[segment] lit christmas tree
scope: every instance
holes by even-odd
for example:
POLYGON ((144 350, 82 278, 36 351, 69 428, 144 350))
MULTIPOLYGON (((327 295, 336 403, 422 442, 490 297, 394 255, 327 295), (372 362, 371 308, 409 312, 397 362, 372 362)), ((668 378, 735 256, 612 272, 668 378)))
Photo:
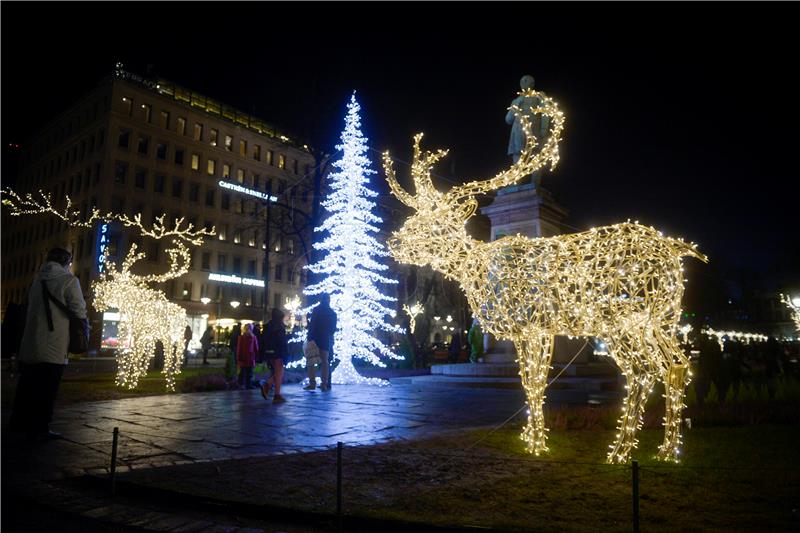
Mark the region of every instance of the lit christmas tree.
POLYGON ((375 259, 390 255, 373 236, 382 220, 371 212, 376 205, 371 199, 378 195, 369 188, 369 175, 375 173, 366 154, 368 147, 360 129, 359 105, 353 93, 350 101, 340 144, 336 148, 343 151, 343 157, 332 165, 337 169, 330 176, 330 195, 321 204, 330 215, 315 231, 328 233, 322 242, 313 244, 316 249, 327 252, 323 259, 307 268, 313 272, 325 277, 320 282, 310 286, 304 292, 308 295, 329 293, 332 307, 337 315, 337 330, 335 334, 333 352, 338 364, 333 372, 331 382, 337 384, 363 383, 388 384, 384 380, 362 377, 353 367, 353 358, 360 358, 380 367, 386 367, 380 356, 402 360, 375 336, 378 331, 401 332, 403 328, 387 323, 386 316, 394 318, 395 312, 383 304, 396 299, 381 293, 376 285, 398 283, 379 274, 388 267, 375 259))

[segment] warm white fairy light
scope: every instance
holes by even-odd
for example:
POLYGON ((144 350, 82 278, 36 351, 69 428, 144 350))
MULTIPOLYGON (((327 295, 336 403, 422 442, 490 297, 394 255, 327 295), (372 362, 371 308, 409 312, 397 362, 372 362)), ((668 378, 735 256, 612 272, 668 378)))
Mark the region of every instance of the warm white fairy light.
POLYGON ((781 300, 790 310, 792 314, 792 319, 795 325, 796 330, 800 333, 800 298, 789 299, 789 296, 781 295, 781 300))
POLYGON ((285 298, 285 302, 284 306, 289 312, 289 329, 293 330, 296 324, 296 318, 299 311, 301 307, 301 301, 298 295, 296 295, 291 298, 285 298))
POLYGON ((700 332, 716 339, 720 347, 720 350, 724 350, 724 342, 727 340, 734 340, 748 344, 753 341, 758 342, 764 342, 768 340, 768 336, 760 334, 743 332, 730 330, 725 331, 719 330, 715 330, 709 327, 702 328, 700 332))
POLYGON ((336 147, 344 152, 342 158, 333 164, 337 170, 330 175, 330 194, 322 204, 329 216, 315 231, 328 233, 327 237, 321 242, 313 244, 315 248, 325 252, 325 257, 306 268, 323 276, 321 281, 304 289, 306 295, 329 294, 331 306, 337 315, 337 330, 334 337, 333 355, 338 362, 330 380, 335 384, 362 383, 385 385, 388 381, 360 376, 353 365, 353 358, 360 358, 376 366, 386 367, 381 358, 402 359, 374 335, 378 330, 401 333, 403 329, 386 321, 385 317, 395 318, 396 312, 383 304, 396 300, 378 290, 377 284, 393 284, 397 282, 380 274, 389 268, 376 259, 389 255, 386 249, 373 236, 382 220, 374 214, 376 192, 369 188, 369 175, 376 173, 369 168, 366 140, 360 129, 359 105, 353 95, 350 100, 340 145, 336 147))
POLYGON ((478 207, 474 196, 512 184, 547 165, 558 162, 558 144, 565 120, 554 101, 539 91, 524 91, 521 96, 538 98, 541 103, 528 114, 515 107, 528 141, 516 164, 489 180, 467 183, 443 193, 435 189, 430 174, 433 164, 447 152, 420 152, 421 133, 415 136, 412 175, 416 194, 407 193, 396 180, 390 155, 383 156, 388 183, 395 197, 416 211, 389 240, 389 249, 398 261, 421 266, 428 265, 460 284, 483 328, 498 338, 513 341, 517 350, 521 376, 530 409, 528 423, 522 434, 529 451, 538 454, 548 449, 542 408, 555 335, 592 336, 604 340, 610 354, 627 378, 627 396, 616 439, 608 456, 608 462, 625 462, 636 443, 635 433, 641 425, 644 405, 654 382, 661 379, 666 386, 665 436, 657 457, 666 460, 677 460, 680 442, 680 418, 685 387, 690 378, 688 363, 677 342, 677 325, 684 282, 680 257, 689 256, 707 260, 692 244, 666 237, 652 228, 629 222, 551 238, 505 237, 485 244, 468 236, 464 225, 478 207), (537 140, 530 132, 530 116, 536 112, 550 118, 549 136, 537 152, 537 140))
POLYGON ((423 313, 424 307, 418 302, 416 302, 410 307, 406 304, 403 305, 403 309, 409 316, 410 321, 409 326, 410 332, 413 334, 415 330, 415 324, 416 316, 423 313))
POLYGON ((94 206, 86 215, 73 208, 71 198, 66 197, 62 208, 53 205, 50 195, 39 191, 39 199, 28 192, 24 197, 7 188, 3 193, 2 204, 8 206, 11 216, 46 214, 55 216, 71 227, 89 229, 97 222, 119 221, 123 226, 136 229, 139 235, 159 240, 172 237, 172 246, 166 250, 169 261, 169 270, 163 274, 135 275, 130 272, 131 267, 146 256, 132 244, 120 270, 106 258, 104 268, 98 280, 93 283, 93 307, 101 313, 116 308, 120 314, 119 327, 120 348, 117 353, 117 384, 131 389, 136 387, 140 377, 146 374, 149 365, 155 354, 156 343, 161 341, 164 351, 164 370, 167 388, 174 391, 175 377, 180 371, 184 327, 186 323, 186 314, 183 308, 168 301, 164 292, 148 287, 152 283, 162 283, 187 274, 191 258, 187 245, 201 246, 205 236, 212 236, 215 230, 197 229, 191 224, 184 224, 185 218, 175 219, 171 225, 164 223, 165 215, 158 216, 151 227, 145 227, 141 221, 141 213, 129 218, 126 214, 102 213, 94 206))
MULTIPOLYGON (((98 280, 93 283, 94 296, 93 305, 96 310, 101 312, 117 308, 120 314, 119 329, 120 348, 117 353, 118 366, 116 380, 118 385, 131 389, 136 387, 140 378, 145 375, 155 352, 157 341, 162 343, 164 354, 164 373, 168 390, 174 390, 175 376, 180 373, 186 312, 180 305, 169 302, 163 292, 147 287, 151 277, 134 275, 129 271, 135 263, 145 257, 145 253, 136 253, 136 245, 133 244, 119 271, 113 262, 106 260, 106 267, 98 280)), ((180 268, 173 265, 170 272, 180 272, 180 268)))

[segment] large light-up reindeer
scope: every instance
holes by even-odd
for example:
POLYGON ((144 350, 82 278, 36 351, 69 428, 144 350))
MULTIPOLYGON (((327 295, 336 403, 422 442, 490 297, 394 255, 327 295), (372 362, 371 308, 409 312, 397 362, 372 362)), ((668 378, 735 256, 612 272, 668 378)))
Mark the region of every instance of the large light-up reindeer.
POLYGON ((158 240, 172 238, 172 247, 166 250, 169 260, 169 270, 161 274, 138 275, 131 272, 132 266, 147 256, 132 245, 119 270, 114 263, 106 259, 100 279, 93 283, 93 307, 101 313, 115 308, 120 314, 119 331, 120 347, 117 354, 117 384, 131 389, 136 387, 140 378, 146 374, 150 362, 154 357, 157 343, 161 342, 164 352, 164 370, 167 388, 174 391, 175 375, 179 373, 182 360, 184 328, 186 324, 186 313, 183 308, 168 301, 164 292, 148 287, 154 283, 163 283, 186 274, 191 257, 187 245, 202 246, 204 237, 213 235, 215 230, 196 229, 190 224, 184 224, 185 218, 175 219, 171 225, 164 223, 164 215, 157 217, 152 226, 147 229, 142 223, 140 213, 132 217, 112 213, 102 214, 95 208, 85 214, 74 208, 68 196, 63 206, 54 206, 49 195, 40 191, 38 198, 29 193, 23 197, 10 190, 4 190, 3 204, 9 207, 12 216, 47 214, 55 216, 71 227, 90 229, 96 222, 116 220, 124 226, 137 230, 140 235, 158 240))
POLYGON ((517 162, 490 180, 466 183, 443 193, 435 189, 430 176, 431 168, 446 152, 421 152, 421 133, 415 136, 411 173, 416 193, 409 193, 397 183, 389 153, 384 154, 384 167, 393 195, 415 211, 389 240, 389 249, 397 261, 431 268, 460 283, 472 309, 486 331, 515 344, 530 412, 522 437, 531 453, 538 454, 547 450, 543 406, 555 335, 599 337, 608 344, 609 353, 627 379, 627 395, 618 433, 607 459, 611 462, 626 462, 637 443, 635 433, 641 426, 645 399, 656 381, 664 382, 666 393, 665 437, 657 456, 662 460, 677 460, 681 440, 680 429, 685 387, 689 380, 688 361, 678 345, 677 332, 683 289, 681 256, 691 256, 707 261, 694 246, 662 235, 653 228, 629 222, 578 233, 547 238, 505 237, 489 243, 477 241, 466 234, 465 223, 476 211, 475 195, 511 185, 549 163, 553 166, 558 162, 558 144, 565 120, 554 101, 540 92, 526 91, 522 95, 541 98, 537 108, 529 110, 514 109, 526 133, 527 143, 517 162), (549 135, 538 151, 536 139, 530 133, 530 117, 534 112, 550 117, 549 135))

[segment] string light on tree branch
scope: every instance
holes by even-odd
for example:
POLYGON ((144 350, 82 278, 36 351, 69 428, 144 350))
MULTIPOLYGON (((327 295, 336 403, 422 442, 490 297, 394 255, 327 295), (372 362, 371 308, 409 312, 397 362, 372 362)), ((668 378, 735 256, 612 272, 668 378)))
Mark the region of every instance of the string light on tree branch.
POLYGON ((403 305, 403 309, 409 316, 410 321, 409 326, 410 332, 413 334, 415 330, 415 324, 416 316, 423 313, 424 307, 418 302, 416 302, 410 307, 406 304, 403 305))
POLYGON ((412 175, 415 193, 406 192, 397 182, 389 153, 384 154, 384 168, 392 194, 415 211, 389 241, 389 250, 399 262, 431 267, 460 284, 481 326, 496 337, 514 342, 530 412, 522 437, 531 453, 546 452, 546 431, 542 408, 555 335, 599 337, 627 379, 627 394, 615 441, 608 455, 608 462, 626 462, 637 441, 635 436, 642 423, 642 414, 648 393, 658 379, 666 384, 665 436, 657 456, 663 460, 677 460, 681 441, 680 427, 684 390, 690 378, 688 362, 678 344, 677 328, 684 285, 681 256, 707 259, 690 244, 664 236, 653 228, 629 222, 551 238, 506 237, 487 243, 471 239, 464 226, 478 206, 474 196, 512 184, 550 163, 552 169, 559 159, 558 145, 565 121, 555 102, 542 93, 528 90, 519 94, 526 97, 538 97, 541 103, 528 114, 515 109, 526 135, 526 145, 517 162, 490 180, 466 183, 443 193, 436 189, 430 177, 432 165, 446 153, 440 150, 434 153, 420 150, 421 133, 415 136, 412 175), (537 113, 550 118, 549 135, 539 150, 531 129, 531 115, 537 113))

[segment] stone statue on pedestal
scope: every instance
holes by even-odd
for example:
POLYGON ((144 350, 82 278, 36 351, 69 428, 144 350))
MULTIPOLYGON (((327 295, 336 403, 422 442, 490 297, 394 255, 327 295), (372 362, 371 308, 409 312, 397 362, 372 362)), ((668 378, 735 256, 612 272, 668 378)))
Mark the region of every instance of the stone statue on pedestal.
MULTIPOLYGON (((512 156, 513 163, 517 162, 525 145, 525 135, 520 121, 513 111, 514 105, 531 117, 531 131, 540 144, 548 133, 549 119, 538 114, 531 115, 530 110, 540 104, 539 97, 530 97, 518 96, 511 102, 505 119, 507 124, 512 125, 507 153, 512 156)), ((535 81, 532 75, 524 75, 519 82, 522 91, 534 89, 535 81)), ((541 180, 541 169, 531 174, 531 182, 538 190, 541 180)))

